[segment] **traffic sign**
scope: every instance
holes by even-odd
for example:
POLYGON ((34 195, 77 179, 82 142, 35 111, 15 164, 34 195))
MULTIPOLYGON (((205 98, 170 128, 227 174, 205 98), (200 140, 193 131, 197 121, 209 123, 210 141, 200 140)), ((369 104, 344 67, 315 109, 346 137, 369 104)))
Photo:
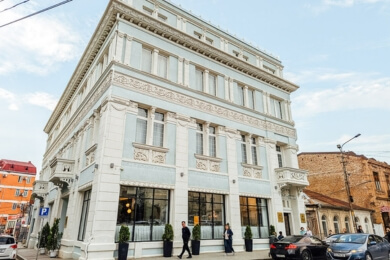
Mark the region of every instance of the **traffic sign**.
POLYGON ((40 208, 39 212, 39 216, 43 218, 47 218, 49 214, 49 207, 44 207, 40 208))

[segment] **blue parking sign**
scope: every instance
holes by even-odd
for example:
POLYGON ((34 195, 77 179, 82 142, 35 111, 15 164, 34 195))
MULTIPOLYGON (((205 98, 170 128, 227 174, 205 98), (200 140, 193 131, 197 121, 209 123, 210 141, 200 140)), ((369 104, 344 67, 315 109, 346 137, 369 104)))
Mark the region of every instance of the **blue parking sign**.
POLYGON ((44 207, 40 208, 39 212, 39 216, 43 218, 48 217, 49 213, 49 207, 44 207))

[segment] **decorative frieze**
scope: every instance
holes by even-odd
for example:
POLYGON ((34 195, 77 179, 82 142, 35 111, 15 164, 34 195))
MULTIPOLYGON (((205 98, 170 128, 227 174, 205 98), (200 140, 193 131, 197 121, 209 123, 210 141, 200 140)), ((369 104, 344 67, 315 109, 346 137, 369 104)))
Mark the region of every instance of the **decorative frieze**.
POLYGON ((134 151, 134 160, 153 163, 161 164, 165 164, 166 162, 166 153, 170 150, 167 148, 154 146, 137 143, 133 143, 134 151))
POLYGON ((222 160, 221 158, 213 157, 197 154, 195 154, 196 162, 196 168, 200 170, 214 172, 220 172, 220 164, 222 160))
POLYGON ((279 185, 281 187, 289 185, 292 186, 304 187, 309 185, 309 183, 307 179, 308 172, 307 171, 294 168, 286 167, 282 167, 284 168, 279 168, 275 169, 276 178, 279 185))
POLYGON ((86 157, 86 162, 85 166, 89 166, 88 165, 93 163, 94 161, 95 163, 95 155, 97 147, 97 144, 96 143, 94 144, 88 149, 87 150, 85 153, 86 157))
POLYGON ((243 169, 243 176, 246 177, 258 179, 261 179, 262 177, 262 171, 263 167, 262 166, 252 165, 242 163, 243 169))

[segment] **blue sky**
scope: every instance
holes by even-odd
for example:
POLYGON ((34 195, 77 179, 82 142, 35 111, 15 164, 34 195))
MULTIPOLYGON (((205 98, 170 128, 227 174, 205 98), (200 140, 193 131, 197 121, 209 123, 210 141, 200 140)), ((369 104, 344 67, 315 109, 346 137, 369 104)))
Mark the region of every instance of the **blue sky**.
MULTIPOLYGON (((273 1, 257 0, 171 0, 183 8, 228 31, 237 37, 280 57, 284 66, 284 77, 300 86, 299 90, 292 94, 292 111, 298 134, 298 142, 301 152, 324 151, 337 151, 336 145, 359 133, 363 134, 344 148, 390 163, 390 64, 390 0, 277 0, 273 1)), ((31 161, 40 169, 47 137, 42 130, 70 78, 106 6, 107 1, 75 0, 69 3, 33 17, 0 29, 0 158, 31 161)), ((58 2, 53 0, 32 1, 0 14, 0 25, 58 2)), ((13 5, 18 1, 7 0, 0 2, 0 10, 13 5)))

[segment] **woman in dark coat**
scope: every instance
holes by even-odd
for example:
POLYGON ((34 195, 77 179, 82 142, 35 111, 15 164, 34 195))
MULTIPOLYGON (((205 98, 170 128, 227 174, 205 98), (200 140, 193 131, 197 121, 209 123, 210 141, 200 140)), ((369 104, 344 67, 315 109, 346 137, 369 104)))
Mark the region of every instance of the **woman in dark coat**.
POLYGON ((233 256, 234 254, 234 250, 232 246, 232 239, 233 233, 229 226, 229 224, 227 224, 225 225, 224 238, 225 254, 233 252, 233 256))

